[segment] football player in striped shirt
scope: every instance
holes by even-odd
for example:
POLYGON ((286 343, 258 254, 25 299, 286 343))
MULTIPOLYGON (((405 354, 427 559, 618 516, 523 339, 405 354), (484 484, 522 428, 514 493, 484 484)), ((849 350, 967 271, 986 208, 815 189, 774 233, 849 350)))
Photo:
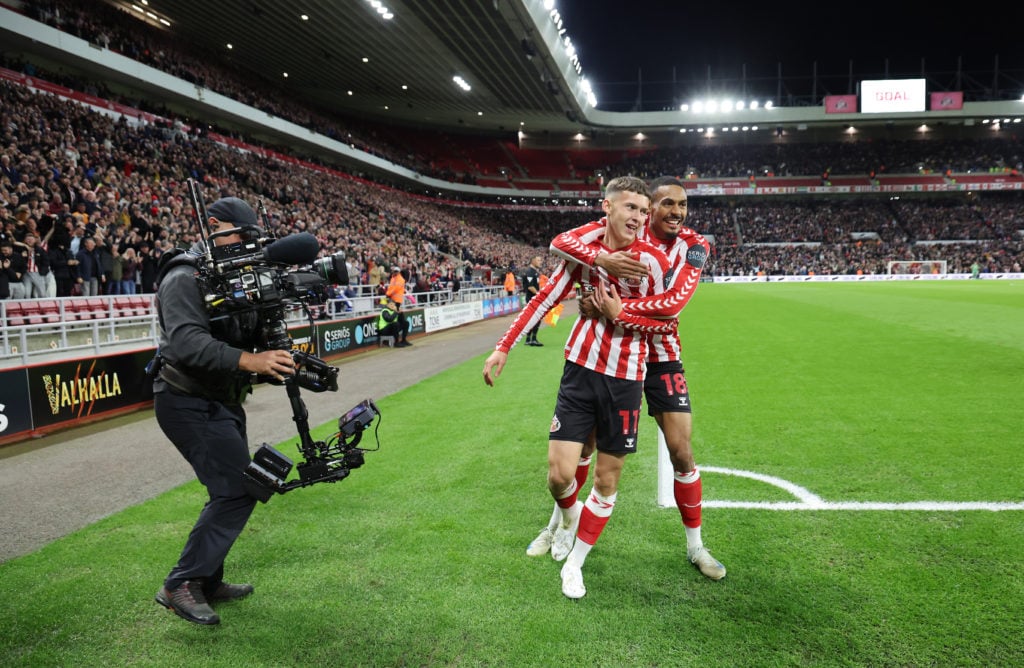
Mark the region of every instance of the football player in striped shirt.
POLYGON ((548 487, 559 509, 559 522, 552 542, 568 554, 579 530, 576 559, 562 567, 562 592, 569 598, 580 598, 586 594, 581 571, 586 554, 595 543, 613 511, 625 455, 635 452, 649 334, 674 332, 678 324, 675 319, 655 319, 623 312, 621 298, 653 297, 667 291, 672 277, 670 262, 662 251, 637 237, 646 222, 650 204, 646 182, 629 175, 609 181, 603 202, 603 233, 585 245, 596 253, 626 251, 645 265, 644 274, 636 279, 619 279, 599 267, 562 261, 544 288, 522 310, 484 364, 484 381, 492 386, 506 364, 510 348, 554 306, 573 293, 575 284, 591 289, 596 306, 602 311, 603 318, 577 318, 564 348, 565 362, 549 434, 548 487), (575 473, 584 444, 592 431, 596 437, 597 458, 594 489, 585 504, 580 502, 575 473))
MULTIPOLYGON (((645 386, 648 414, 655 418, 664 436, 674 469, 674 497, 684 525, 688 559, 703 575, 715 581, 725 577, 726 569, 703 545, 701 533, 702 484, 692 451, 692 410, 681 358, 681 345, 677 329, 670 332, 650 335, 645 386)), ((688 211, 687 195, 683 183, 674 177, 661 177, 651 182, 652 204, 649 222, 640 236, 665 252, 671 263, 674 276, 671 290, 654 298, 623 299, 623 308, 628 313, 653 317, 678 316, 696 290, 710 247, 704 236, 684 225, 688 211)), ((588 244, 603 233, 599 220, 561 234, 552 241, 550 250, 558 257, 593 267, 600 267, 617 276, 634 278, 646 270, 646 266, 621 253, 608 254, 594 251, 588 244)), ((527 548, 527 555, 540 556, 550 550, 556 561, 566 557, 552 543, 555 514, 549 524, 527 548)), ((588 475, 594 443, 591 438, 584 449, 576 473, 577 484, 583 486, 588 475)), ((601 316, 581 302, 582 315, 601 316)))

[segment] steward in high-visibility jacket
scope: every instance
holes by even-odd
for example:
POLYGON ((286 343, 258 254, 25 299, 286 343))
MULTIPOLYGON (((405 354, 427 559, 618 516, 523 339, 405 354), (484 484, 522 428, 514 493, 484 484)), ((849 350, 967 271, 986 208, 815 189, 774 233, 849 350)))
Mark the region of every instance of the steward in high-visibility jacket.
POLYGON ((516 279, 514 273, 510 270, 506 275, 504 281, 504 289, 506 290, 507 296, 512 296, 515 294, 516 286, 516 279))
POLYGON ((394 337, 397 347, 405 347, 413 345, 407 339, 410 326, 409 322, 401 311, 400 306, 386 296, 379 301, 383 307, 379 315, 377 323, 377 332, 379 337, 389 336, 394 337))

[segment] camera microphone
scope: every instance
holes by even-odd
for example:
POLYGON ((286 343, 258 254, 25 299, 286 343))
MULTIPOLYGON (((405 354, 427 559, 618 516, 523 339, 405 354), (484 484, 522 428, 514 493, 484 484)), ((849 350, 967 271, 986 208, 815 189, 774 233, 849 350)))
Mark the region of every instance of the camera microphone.
POLYGON ((320 249, 319 244, 315 236, 307 232, 301 232, 275 240, 263 249, 263 256, 269 262, 282 265, 307 265, 316 260, 320 249))

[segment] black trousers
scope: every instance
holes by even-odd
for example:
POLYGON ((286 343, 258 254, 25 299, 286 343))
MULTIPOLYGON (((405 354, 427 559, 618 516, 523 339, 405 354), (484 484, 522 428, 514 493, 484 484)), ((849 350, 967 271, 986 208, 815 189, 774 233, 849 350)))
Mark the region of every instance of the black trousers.
POLYGON ((189 535, 178 561, 165 580, 165 586, 170 590, 187 580, 201 580, 206 591, 212 591, 222 582, 225 558, 247 522, 256 504, 256 499, 246 493, 242 480, 242 473, 251 460, 248 449, 245 412, 241 406, 227 406, 219 402, 168 392, 160 392, 154 395, 155 416, 162 430, 192 467, 201 483, 206 487, 209 497, 189 535))
POLYGON ((397 341, 406 341, 410 327, 410 325, 404 314, 399 312, 396 320, 388 324, 382 329, 378 331, 378 336, 390 336, 395 337, 397 341))

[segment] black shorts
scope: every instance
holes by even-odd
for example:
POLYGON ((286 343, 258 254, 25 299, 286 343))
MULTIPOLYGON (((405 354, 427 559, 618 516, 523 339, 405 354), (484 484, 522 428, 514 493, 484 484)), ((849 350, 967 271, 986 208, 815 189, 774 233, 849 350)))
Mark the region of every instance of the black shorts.
POLYGON ((647 404, 648 415, 653 416, 660 413, 671 412, 692 413, 683 367, 680 361, 648 363, 644 384, 644 392, 647 404))
POLYGON ((636 452, 639 416, 644 385, 639 381, 620 379, 599 373, 566 361, 557 397, 555 410, 550 429, 549 439, 585 443, 590 433, 596 428, 597 450, 613 454, 627 454, 636 452))

